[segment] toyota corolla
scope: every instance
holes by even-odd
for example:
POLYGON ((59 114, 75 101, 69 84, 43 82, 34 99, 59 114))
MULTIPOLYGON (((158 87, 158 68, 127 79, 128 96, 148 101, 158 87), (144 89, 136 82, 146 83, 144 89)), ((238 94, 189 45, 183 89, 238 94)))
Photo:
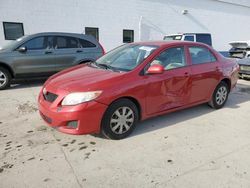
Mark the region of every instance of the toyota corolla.
POLYGON ((105 136, 112 139, 121 139, 127 137, 134 129, 138 121, 204 103, 208 103, 212 107, 216 109, 223 107, 227 100, 229 94, 236 84, 238 77, 239 66, 232 60, 226 59, 209 46, 201 43, 173 41, 142 42, 127 44, 117 48, 111 51, 94 62, 74 67, 58 73, 48 79, 42 88, 38 99, 40 115, 48 125, 57 129, 65 133, 74 134, 80 134, 101 133, 105 136))

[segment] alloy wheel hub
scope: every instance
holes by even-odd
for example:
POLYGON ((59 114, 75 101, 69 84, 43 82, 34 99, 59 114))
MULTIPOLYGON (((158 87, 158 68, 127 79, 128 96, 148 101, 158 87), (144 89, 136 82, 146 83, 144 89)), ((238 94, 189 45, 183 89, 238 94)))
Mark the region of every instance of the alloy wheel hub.
POLYGON ((0 86, 2 86, 6 83, 7 79, 5 74, 1 71, 0 72, 0 86))
POLYGON ((219 105, 223 104, 225 102, 227 95, 227 90, 225 86, 223 86, 219 88, 216 94, 216 103, 219 105))
POLYGON ((130 129, 133 124, 134 120, 134 112, 128 107, 121 107, 115 111, 111 117, 110 124, 111 129, 114 133, 118 134, 122 134, 126 132, 130 129))

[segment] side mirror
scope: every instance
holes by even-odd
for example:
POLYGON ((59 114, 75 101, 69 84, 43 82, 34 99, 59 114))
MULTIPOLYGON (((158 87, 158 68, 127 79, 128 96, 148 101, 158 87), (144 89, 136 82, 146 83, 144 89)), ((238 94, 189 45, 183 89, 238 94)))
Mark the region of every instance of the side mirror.
POLYGON ((164 67, 162 65, 158 64, 154 64, 150 66, 147 71, 147 74, 162 74, 164 71, 164 67))
POLYGON ((27 51, 27 47, 23 46, 22 46, 18 48, 17 51, 23 53, 27 51))

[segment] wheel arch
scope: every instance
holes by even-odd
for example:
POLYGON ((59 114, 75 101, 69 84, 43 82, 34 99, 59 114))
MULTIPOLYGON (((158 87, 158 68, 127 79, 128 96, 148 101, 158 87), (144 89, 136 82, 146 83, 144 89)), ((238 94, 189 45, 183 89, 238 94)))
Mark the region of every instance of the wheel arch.
POLYGON ((1 62, 0 63, 0 67, 2 67, 8 70, 11 75, 12 78, 14 78, 14 72, 10 66, 5 63, 1 62))
POLYGON ((228 85, 229 93, 231 90, 231 80, 230 79, 225 77, 225 79, 224 77, 221 81, 220 79, 220 82, 217 83, 217 86, 216 84, 209 96, 209 101, 212 99, 213 95, 214 92, 218 85, 222 82, 226 83, 228 85))
POLYGON ((229 91, 231 91, 231 80, 229 78, 225 78, 220 81, 223 82, 227 84, 228 86, 229 91))
POLYGON ((120 97, 116 99, 109 104, 109 106, 113 104, 115 102, 122 99, 127 99, 134 103, 136 106, 138 110, 139 121, 140 119, 141 121, 142 115, 142 110, 140 102, 134 97, 130 96, 124 96, 120 97))

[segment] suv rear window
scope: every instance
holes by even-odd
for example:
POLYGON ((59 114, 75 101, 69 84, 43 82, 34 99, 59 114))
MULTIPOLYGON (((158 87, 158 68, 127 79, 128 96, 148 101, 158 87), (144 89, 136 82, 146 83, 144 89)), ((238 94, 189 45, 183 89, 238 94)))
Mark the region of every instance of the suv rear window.
POLYGON ((185 36, 184 40, 187 41, 194 41, 194 36, 188 35, 189 36, 185 36))
POLYGON ((83 39, 79 39, 80 44, 82 48, 92 48, 97 46, 89 41, 83 39))
POLYGON ((196 41, 199 42, 207 44, 211 46, 212 46, 211 35, 207 34, 196 34, 196 41))

